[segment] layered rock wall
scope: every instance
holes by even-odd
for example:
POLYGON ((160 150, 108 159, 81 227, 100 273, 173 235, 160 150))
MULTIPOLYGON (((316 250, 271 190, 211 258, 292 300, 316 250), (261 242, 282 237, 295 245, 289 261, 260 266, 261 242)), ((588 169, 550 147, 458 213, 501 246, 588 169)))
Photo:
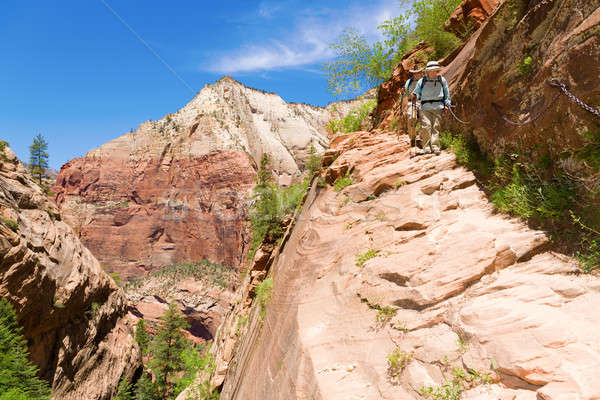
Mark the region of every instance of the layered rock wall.
POLYGON ((287 104, 277 95, 248 88, 226 76, 215 84, 207 86, 185 107, 159 121, 146 122, 135 131, 118 138, 63 166, 54 189, 63 216, 78 232, 81 239, 108 270, 121 272, 124 277, 135 277, 169 264, 206 258, 219 263, 238 266, 245 254, 249 240, 247 228, 247 202, 254 179, 256 166, 264 153, 270 156, 273 168, 282 184, 287 184, 300 175, 311 146, 320 152, 327 146, 325 127, 331 114, 326 109, 302 104, 287 104))
MULTIPOLYGON (((572 175, 583 178, 591 171, 575 155, 590 139, 581 135, 586 132, 597 132, 600 119, 571 101, 555 87, 549 86, 548 81, 554 78, 567 85, 570 91, 592 107, 600 108, 600 36, 598 32, 600 25, 600 1, 576 0, 552 1, 547 0, 524 2, 505 1, 473 37, 443 73, 450 83, 457 114, 473 123, 471 127, 457 126, 457 130, 472 130, 482 148, 496 157, 507 152, 521 153, 528 162, 548 158, 572 175), (520 127, 506 123, 494 107, 493 102, 505 117, 517 123, 526 122, 533 118, 536 122, 520 127)), ((585 178, 591 183, 598 181, 597 175, 585 178)))
POLYGON ((349 172, 354 183, 338 193, 330 187, 313 187, 292 231, 271 260, 270 273, 275 285, 263 319, 257 305, 251 306, 255 286, 266 273, 251 270, 236 306, 217 335, 215 350, 219 367, 212 383, 223 384, 221 399, 422 399, 421 389, 455 387, 462 399, 570 399, 591 400, 600 397, 595 371, 600 367, 600 349, 593 330, 600 322, 600 314, 593 305, 600 301, 597 278, 578 275, 575 260, 544 250, 549 239, 543 232, 531 230, 520 221, 495 213, 472 173, 457 165, 451 153, 409 158, 407 137, 399 139, 393 132, 357 132, 334 140, 327 159, 335 161, 324 174, 332 181, 349 172), (388 358, 395 352, 403 361, 393 369, 388 358))
POLYGON ((25 168, 10 149, 6 148, 0 153, 0 213, 2 217, 0 224, 0 296, 9 300, 15 307, 24 335, 28 342, 32 361, 39 367, 42 377, 50 382, 55 400, 108 400, 112 398, 122 377, 131 380, 141 364, 140 351, 132 335, 133 327, 132 321, 127 315, 127 306, 124 294, 105 273, 96 259, 80 241, 70 226, 61 220, 55 204, 48 200, 40 187, 33 182, 25 168))

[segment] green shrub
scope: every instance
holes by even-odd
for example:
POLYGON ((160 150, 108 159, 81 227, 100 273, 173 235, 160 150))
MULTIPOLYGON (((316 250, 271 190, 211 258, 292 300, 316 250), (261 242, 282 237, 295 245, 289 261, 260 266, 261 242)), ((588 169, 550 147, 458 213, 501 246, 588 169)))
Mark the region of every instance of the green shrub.
POLYGON ((260 310, 260 315, 263 320, 266 314, 266 309, 270 301, 273 287, 273 278, 267 278, 260 283, 256 288, 256 300, 260 310))
POLYGON ((130 383, 123 377, 118 385, 117 394, 114 398, 114 400, 133 400, 132 387, 130 383))
POLYGON ((530 74, 533 64, 533 58, 530 56, 526 56, 522 61, 519 67, 520 75, 523 77, 527 76, 530 74))
POLYGON ((10 219, 4 218, 5 217, 0 217, 0 223, 1 223, 5 225, 14 232, 17 232, 18 228, 18 224, 17 222, 10 219))
POLYGON ((349 174, 350 173, 346 173, 345 175, 337 180, 334 185, 334 191, 339 192, 345 188, 353 184, 354 183, 352 179, 349 174))
POLYGON ((571 211, 571 217, 575 223, 584 233, 582 236, 581 249, 586 249, 577 251, 577 257, 580 263, 580 267, 585 273, 589 273, 600 268, 600 231, 587 226, 582 220, 582 218, 577 216, 571 211))
MULTIPOLYGON (((191 347, 183 351, 182 357, 183 361, 183 375, 177 382, 174 393, 180 393, 194 382, 197 377, 199 372, 203 371, 210 375, 215 370, 216 366, 215 357, 209 352, 210 348, 210 344, 203 345, 200 345, 199 348, 191 347)), ((200 399, 204 399, 202 396, 200 399)))
POLYGON ((135 334, 135 339, 138 344, 143 356, 147 353, 148 346, 150 341, 150 336, 149 336, 143 319, 139 319, 136 325, 135 334))
POLYGON ((362 123, 371 113, 377 105, 377 100, 371 100, 353 108, 343 119, 330 121, 328 128, 332 133, 340 132, 347 133, 358 131, 360 131, 362 123))
POLYGON ((379 324, 387 324, 396 314, 398 310, 399 309, 389 306, 383 306, 385 307, 380 307, 376 316, 376 322, 379 324))
POLYGON ((355 264, 358 267, 362 268, 367 261, 377 256, 379 252, 379 251, 371 249, 364 253, 356 255, 356 259, 355 264))
POLYGON ((582 134, 582 136, 588 141, 582 148, 575 151, 576 157, 580 160, 584 162, 588 167, 592 169, 597 173, 600 168, 600 129, 595 131, 589 131, 582 134))
MULTIPOLYGON (((492 192, 491 199, 493 203, 500 212, 518 216, 527 219, 535 219, 541 223, 545 221, 558 221, 568 216, 567 212, 574 206, 576 191, 573 183, 559 172, 551 180, 546 180, 537 175, 534 169, 519 163, 513 163, 512 168, 512 175, 509 180, 503 179, 491 183, 492 192)), ((496 170, 501 170, 505 166, 498 166, 496 170)))
POLYGON ((473 369, 466 371, 462 368, 458 367, 453 369, 453 378, 450 380, 446 380, 441 386, 435 387, 431 386, 421 388, 420 392, 427 400, 460 400, 464 390, 480 385, 493 383, 489 374, 479 372, 473 369))
POLYGON ((96 302, 92 302, 90 305, 90 307, 86 312, 86 313, 90 319, 94 320, 98 316, 100 308, 101 308, 101 304, 96 302))
POLYGON ((461 41, 457 36, 444 30, 444 24, 448 20, 452 13, 458 6, 462 0, 415 0, 412 5, 412 12, 415 17, 415 24, 414 35, 419 41, 424 40, 430 45, 434 47, 433 59, 441 59, 459 46, 461 41))
POLYGON ((397 378, 401 373, 408 365, 412 361, 413 355, 412 353, 407 353, 402 351, 398 348, 395 348, 392 353, 388 355, 388 375, 393 378, 397 378))
POLYGON ((321 156, 318 155, 314 146, 312 144, 309 151, 309 158, 305 164, 306 172, 306 179, 310 181, 313 177, 321 168, 321 156))
POLYGON ((440 137, 440 142, 442 148, 451 150, 455 155, 458 163, 472 170, 481 177, 486 178, 490 176, 494 168, 494 164, 488 159, 486 155, 482 153, 478 145, 473 136, 466 138, 462 135, 444 131, 440 137))

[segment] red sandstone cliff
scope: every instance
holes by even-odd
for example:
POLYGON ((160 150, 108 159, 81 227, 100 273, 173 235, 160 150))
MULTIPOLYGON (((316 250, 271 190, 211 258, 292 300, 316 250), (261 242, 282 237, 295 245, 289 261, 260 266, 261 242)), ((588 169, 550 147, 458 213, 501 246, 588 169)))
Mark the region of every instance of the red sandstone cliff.
POLYGON ((327 144, 324 128, 329 118, 328 110, 301 104, 287 104, 279 96, 248 88, 228 77, 212 85, 206 86, 188 105, 158 121, 146 122, 136 131, 125 135, 63 166, 54 189, 62 215, 77 231, 82 241, 109 271, 120 271, 126 277, 140 276, 148 271, 177 262, 197 261, 202 258, 233 266, 241 265, 249 239, 247 228, 247 199, 253 184, 256 165, 263 153, 270 154, 275 171, 284 185, 302 172, 303 161, 312 145, 320 152, 327 144))
POLYGON ((581 133, 597 131, 598 118, 572 102, 556 88, 549 85, 548 80, 555 78, 569 86, 571 92, 596 109, 600 101, 600 39, 600 0, 575 0, 551 1, 545 0, 526 3, 504 2, 483 26, 474 34, 461 52, 444 71, 452 92, 457 114, 473 123, 467 130, 472 130, 482 148, 496 156, 506 152, 519 153, 532 162, 546 156, 570 174, 586 181, 593 190, 597 190, 598 175, 589 175, 592 171, 576 157, 577 150, 589 142, 581 133), (491 103, 496 103, 506 117, 515 122, 523 122, 544 112, 533 124, 517 127, 503 121, 491 103))
POLYGON ((0 224, 0 296, 8 299, 15 307, 25 337, 28 341, 32 360, 40 369, 41 375, 50 382, 55 400, 108 400, 114 395, 121 376, 131 380, 141 364, 140 352, 132 336, 132 321, 127 315, 127 308, 124 294, 102 270, 98 261, 82 244, 70 226, 61 221, 56 206, 45 195, 10 149, 6 148, 0 154, 0 214, 3 218, 0 224))

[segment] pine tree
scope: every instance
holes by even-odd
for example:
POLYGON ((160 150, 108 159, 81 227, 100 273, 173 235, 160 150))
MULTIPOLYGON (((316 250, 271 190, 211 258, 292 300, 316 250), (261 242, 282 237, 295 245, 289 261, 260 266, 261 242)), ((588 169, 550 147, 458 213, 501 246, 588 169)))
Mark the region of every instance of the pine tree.
POLYGON ((125 378, 123 377, 120 382, 117 390, 117 394, 114 398, 113 400, 134 400, 131 391, 132 387, 131 386, 125 378))
POLYGON ((140 318, 136 326, 135 337, 136 341, 140 347, 143 356, 147 353, 147 352, 150 339, 146 329, 144 320, 140 318))
POLYGON ((157 389, 156 385, 152 381, 151 377, 148 372, 144 372, 142 376, 138 381, 136 385, 136 393, 135 400, 160 400, 160 396, 157 389))
POLYGON ((2 399, 11 400, 47 400, 50 396, 50 390, 46 382, 37 377, 38 369, 29 362, 28 357, 29 355, 26 343, 21 333, 23 329, 18 326, 16 314, 12 306, 7 300, 2 298, 0 301, 0 392, 2 395, 2 399))
POLYGON ((175 304, 171 303, 164 315, 160 317, 161 323, 158 331, 152 342, 150 351, 151 355, 150 366, 156 378, 156 383, 161 394, 166 398, 171 398, 176 380, 176 374, 184 369, 185 365, 183 357, 183 353, 189 346, 188 342, 182 330, 187 328, 188 324, 184 317, 180 312, 175 304))
POLYGON ((310 181, 313 177, 321 168, 321 157, 318 155, 314 145, 311 145, 309 152, 309 158, 305 165, 307 174, 306 178, 310 181))
POLYGON ((270 159, 267 153, 262 155, 260 163, 260 167, 257 173, 256 181, 258 187, 266 187, 270 183, 271 183, 273 179, 273 175, 271 171, 270 163, 270 159))
POLYGON ((39 134, 34 138, 33 144, 29 147, 30 151, 30 170, 33 176, 37 178, 40 185, 42 185, 42 179, 45 172, 48 167, 48 161, 49 155, 47 152, 48 144, 43 135, 39 134))

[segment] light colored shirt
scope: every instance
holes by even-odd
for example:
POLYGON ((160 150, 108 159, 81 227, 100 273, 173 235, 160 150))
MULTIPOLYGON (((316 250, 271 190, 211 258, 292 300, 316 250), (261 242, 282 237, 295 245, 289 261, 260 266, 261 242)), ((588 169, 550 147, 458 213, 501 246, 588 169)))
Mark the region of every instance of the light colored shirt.
POLYGON ((414 90, 415 89, 418 82, 418 80, 413 77, 410 77, 406 82, 404 87, 405 89, 405 93, 408 95, 410 95, 414 90))
POLYGON ((451 103, 450 95, 447 83, 444 77, 439 76, 432 80, 425 76, 419 80, 413 92, 421 102, 421 109, 425 111, 438 110, 443 109, 445 105, 450 107, 451 103))

